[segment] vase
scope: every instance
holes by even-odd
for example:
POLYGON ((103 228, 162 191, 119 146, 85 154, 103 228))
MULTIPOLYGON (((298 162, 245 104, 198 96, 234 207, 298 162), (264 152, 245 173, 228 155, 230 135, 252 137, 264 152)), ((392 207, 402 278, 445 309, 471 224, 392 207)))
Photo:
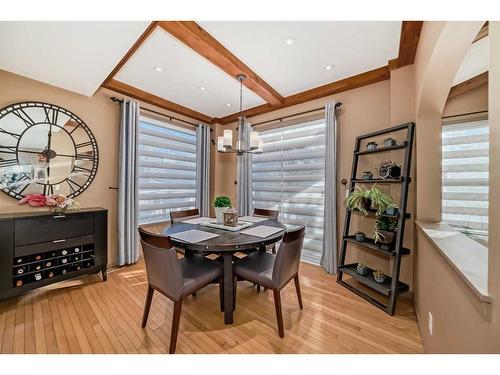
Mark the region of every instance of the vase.
POLYGON ((215 211, 217 224, 224 224, 224 214, 228 209, 228 207, 215 207, 215 211))
POLYGON ((60 214, 65 212, 65 209, 57 206, 53 206, 48 210, 53 214, 60 214))

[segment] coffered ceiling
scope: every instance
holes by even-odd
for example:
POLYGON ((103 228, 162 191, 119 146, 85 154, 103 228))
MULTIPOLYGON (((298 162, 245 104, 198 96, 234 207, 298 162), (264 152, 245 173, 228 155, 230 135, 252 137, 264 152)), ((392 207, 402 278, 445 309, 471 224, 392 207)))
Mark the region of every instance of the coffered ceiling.
POLYGON ((401 22, 393 21, 361 22, 327 21, 323 22, 257 21, 229 22, 155 21, 144 22, 0 22, 0 68, 86 95, 92 95, 100 85, 120 93, 205 122, 229 123, 237 118, 239 94, 239 83, 236 79, 236 74, 243 73, 248 77, 244 82, 243 109, 248 117, 390 78, 390 69, 412 63, 422 25, 421 21, 401 22))

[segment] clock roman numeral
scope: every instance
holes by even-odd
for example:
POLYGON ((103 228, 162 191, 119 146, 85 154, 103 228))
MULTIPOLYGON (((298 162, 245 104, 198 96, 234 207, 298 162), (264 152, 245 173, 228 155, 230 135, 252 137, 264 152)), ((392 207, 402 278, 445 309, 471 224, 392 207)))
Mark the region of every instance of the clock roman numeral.
POLYGON ((12 154, 16 154, 16 151, 15 146, 1 146, 0 144, 0 153, 12 154))
POLYGON ((69 179, 64 180, 66 181, 70 188, 71 192, 71 194, 75 193, 76 191, 82 187, 82 186, 73 181, 69 179), (74 187, 75 185, 76 187, 76 188, 74 187))
POLYGON ((17 140, 20 138, 20 134, 13 133, 5 130, 1 128, 0 129, 0 133, 6 134, 11 136, 17 140))
POLYGON ((35 124, 35 121, 22 109, 17 109, 12 112, 12 113, 22 120, 25 124, 28 128, 29 127, 35 124))
POLYGON ((0 160, 0 168, 6 168, 4 167, 14 166, 18 165, 18 163, 17 159, 10 159, 8 160, 0 160))
POLYGON ((16 185, 11 188, 7 188, 8 192, 12 192, 18 194, 22 194, 26 188, 30 185, 31 181, 31 179, 27 176, 24 173, 21 178, 17 180, 16 180, 15 184, 16 185), (25 181, 28 181, 28 183, 23 184, 21 183, 25 181), (22 190, 17 190, 20 189, 22 190))
POLYGON ((92 161, 96 158, 95 157, 94 155, 82 154, 77 154, 76 157, 77 160, 81 160, 92 161))
POLYGON ((73 171, 73 173, 76 173, 90 175, 90 173, 93 171, 90 169, 79 166, 74 166, 73 171))
POLYGON ((80 148, 92 145, 92 142, 90 141, 82 143, 79 144, 76 144, 76 147, 77 149, 80 148))
POLYGON ((46 117, 45 120, 47 123, 57 124, 58 119, 59 111, 58 109, 48 108, 44 108, 45 116, 46 117))

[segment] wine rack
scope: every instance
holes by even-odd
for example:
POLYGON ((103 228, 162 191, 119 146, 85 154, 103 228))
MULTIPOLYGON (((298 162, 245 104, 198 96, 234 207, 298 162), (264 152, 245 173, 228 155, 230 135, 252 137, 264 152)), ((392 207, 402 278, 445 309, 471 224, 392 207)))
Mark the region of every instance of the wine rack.
POLYGON ((107 260, 107 210, 100 208, 84 209, 62 214, 53 215, 47 212, 0 214, 0 299, 8 298, 23 293, 27 291, 64 280, 94 273, 101 273, 102 279, 106 280, 107 260))
POLYGON ((19 287, 34 282, 52 278, 59 275, 69 275, 73 272, 93 267, 95 263, 94 245, 92 243, 59 250, 51 251, 23 257, 18 257, 14 259, 13 270, 13 287, 19 287))

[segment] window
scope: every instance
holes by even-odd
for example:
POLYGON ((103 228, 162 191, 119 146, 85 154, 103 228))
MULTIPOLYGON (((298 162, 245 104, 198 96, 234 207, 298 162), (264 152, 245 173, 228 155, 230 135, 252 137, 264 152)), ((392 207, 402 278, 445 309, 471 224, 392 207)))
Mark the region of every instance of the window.
POLYGON ((281 221, 288 225, 307 225, 302 255, 302 260, 319 265, 323 248, 323 218, 325 167, 325 123, 322 119, 260 132, 264 143, 263 154, 253 155, 252 178, 252 190, 253 206, 259 208, 266 208, 279 209, 281 221))
POLYGON ((139 127, 138 152, 139 156, 138 174, 139 196, 139 203, 138 207, 140 224, 169 220, 169 212, 184 209, 194 208, 196 196, 196 130, 190 130, 156 119, 141 116, 139 127))
POLYGON ((442 220, 477 241, 487 245, 488 235, 488 204, 489 152, 489 131, 488 122, 486 120, 446 125, 442 127, 442 220))

